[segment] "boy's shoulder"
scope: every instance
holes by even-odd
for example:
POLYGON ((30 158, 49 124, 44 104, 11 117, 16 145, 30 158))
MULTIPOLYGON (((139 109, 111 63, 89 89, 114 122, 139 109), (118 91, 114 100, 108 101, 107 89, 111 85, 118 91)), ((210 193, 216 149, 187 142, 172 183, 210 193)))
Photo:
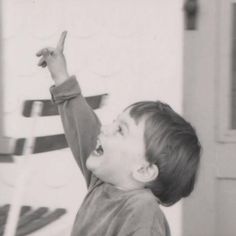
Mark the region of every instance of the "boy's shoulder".
POLYGON ((159 201, 155 195, 153 194, 151 190, 146 188, 127 191, 122 190, 118 189, 110 184, 97 179, 93 185, 89 190, 90 193, 93 192, 97 194, 94 195, 109 199, 109 202, 113 202, 113 204, 117 204, 119 205, 121 204, 124 208, 125 209, 132 212, 132 214, 136 215, 140 214, 145 215, 147 215, 148 218, 153 217, 163 218, 164 214, 161 209, 159 203, 158 204, 159 201))
POLYGON ((90 198, 94 197, 99 200, 100 203, 98 208, 105 209, 106 213, 108 210, 110 215, 112 211, 114 215, 112 219, 120 225, 122 221, 123 228, 127 230, 127 231, 135 229, 136 230, 150 230, 154 232, 158 232, 158 235, 169 235, 162 232, 167 232, 168 224, 162 211, 159 205, 158 200, 154 195, 149 189, 139 189, 127 191, 122 190, 117 188, 109 183, 105 183, 101 181, 97 181, 97 182, 90 193, 90 198))
POLYGON ((142 189, 133 192, 128 199, 128 203, 134 207, 137 212, 140 211, 143 213, 147 212, 150 216, 151 211, 154 214, 158 214, 162 215, 163 214, 158 202, 158 200, 151 191, 152 190, 146 189, 142 189))
POLYGON ((144 189, 143 191, 137 191, 136 194, 131 195, 129 199, 128 200, 127 209, 132 211, 133 218, 132 220, 134 224, 138 224, 142 229, 148 228, 153 230, 153 232, 162 232, 160 235, 170 235, 163 233, 169 231, 169 227, 165 216, 158 202, 158 200, 152 192, 148 189, 144 189))
MULTIPOLYGON (((110 184, 97 179, 94 184, 92 188, 93 190, 97 191, 97 190, 102 192, 107 197, 114 200, 117 199, 119 203, 121 200, 125 205, 131 209, 133 208, 136 211, 143 211, 150 208, 150 210, 158 212, 161 214, 162 212, 159 205, 159 201, 155 195, 153 194, 151 190, 146 188, 131 190, 127 191, 121 190, 110 184)), ((149 213, 150 215, 150 211, 148 211, 149 213)))

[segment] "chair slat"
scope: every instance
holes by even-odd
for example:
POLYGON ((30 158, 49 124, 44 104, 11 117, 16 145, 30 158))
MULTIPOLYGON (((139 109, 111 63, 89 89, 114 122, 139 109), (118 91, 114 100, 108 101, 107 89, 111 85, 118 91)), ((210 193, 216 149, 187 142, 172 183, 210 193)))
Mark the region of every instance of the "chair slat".
POLYGON ((35 220, 29 224, 25 225, 25 226, 18 229, 16 235, 17 236, 23 236, 33 232, 51 223, 59 218, 66 213, 66 210, 64 209, 57 209, 50 213, 45 216, 35 220))
MULTIPOLYGON (((43 103, 42 112, 41 111, 41 116, 50 116, 59 115, 58 110, 56 105, 52 103, 52 101, 48 99, 40 99, 36 100, 28 100, 24 102, 23 112, 23 116, 28 117, 32 116, 31 115, 33 104, 34 102, 39 101, 43 103)), ((100 94, 102 95, 89 96, 85 98, 87 102, 92 108, 93 109, 99 109, 102 104, 103 99, 108 95, 106 94, 100 94)))
MULTIPOLYGON (((10 207, 10 205, 8 204, 0 208, 0 236, 2 236, 4 232, 5 228, 9 211, 10 207)), ((20 217, 24 216, 29 210, 30 212, 31 207, 29 206, 22 206, 20 212, 20 217)))
POLYGON ((21 207, 20 216, 22 216, 29 212, 32 208, 29 206, 23 206, 21 207))
POLYGON ((21 217, 19 219, 18 223, 17 228, 23 227, 25 225, 29 224, 35 220, 41 217, 49 211, 50 210, 46 207, 41 207, 35 210, 33 210, 27 214, 25 214, 21 217))
POLYGON ((14 161, 12 155, 10 154, 1 154, 0 152, 0 163, 12 163, 14 161))
POLYGON ((12 139, 8 137, 2 136, 0 133, 0 163, 10 163, 14 161, 12 155, 11 144, 10 146, 11 142, 12 139))
POLYGON ((1 207, 0 208, 0 216, 7 214, 8 210, 9 211, 10 206, 11 205, 7 204, 1 207))
MULTIPOLYGON (((19 220, 18 222, 16 236, 22 236, 27 235, 33 232, 46 226, 52 222, 55 221, 66 213, 66 209, 62 208, 54 209, 56 210, 51 211, 46 207, 41 207, 34 210, 29 206, 22 206, 21 208, 19 220)), ((10 205, 8 204, 1 207, 0 208, 0 220, 4 218, 4 221, 2 225, 0 225, 0 236, 3 236, 6 225, 5 225, 7 221, 7 217, 9 212, 10 205)))
MULTIPOLYGON (((33 154, 39 153, 46 152, 63 149, 68 147, 68 145, 64 134, 59 134, 55 135, 51 135, 45 136, 35 137, 35 142, 34 149, 32 153, 33 154)), ((16 140, 14 155, 23 155, 24 153, 24 148, 26 144, 26 140, 25 138, 21 138, 16 140)))
POLYGON ((4 227, 5 224, 7 219, 7 215, 9 211, 10 205, 9 204, 2 206, 0 209, 0 236, 2 231, 3 231, 4 227))

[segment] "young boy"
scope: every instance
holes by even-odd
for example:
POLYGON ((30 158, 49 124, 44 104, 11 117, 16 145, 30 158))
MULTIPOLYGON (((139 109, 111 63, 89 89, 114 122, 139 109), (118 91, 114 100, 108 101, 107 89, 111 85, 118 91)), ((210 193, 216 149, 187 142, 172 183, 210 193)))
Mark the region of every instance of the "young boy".
POLYGON ((161 204, 169 206, 175 203, 183 197, 187 197, 193 190, 199 163, 201 147, 195 132, 191 125, 176 113, 167 105, 160 102, 153 102, 149 101, 136 103, 126 108, 110 126, 102 127, 97 117, 85 101, 75 77, 68 74, 63 51, 66 32, 63 32, 56 48, 44 48, 38 52, 36 56, 42 56, 39 62, 39 66, 45 67, 47 66, 55 83, 50 89, 53 101, 58 105, 68 143, 79 166, 85 178, 88 188, 88 192, 76 217, 72 232, 73 236, 170 236, 169 227, 164 215, 159 206, 161 204))

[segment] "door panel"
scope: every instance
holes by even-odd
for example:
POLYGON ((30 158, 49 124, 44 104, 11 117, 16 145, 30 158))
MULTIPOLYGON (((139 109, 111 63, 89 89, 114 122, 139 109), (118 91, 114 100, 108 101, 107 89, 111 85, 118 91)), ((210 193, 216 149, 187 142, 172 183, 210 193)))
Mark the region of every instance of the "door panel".
POLYGON ((236 236, 236 223, 235 219, 236 205, 236 105, 236 1, 224 0, 210 0, 206 1, 200 0, 199 5, 200 8, 197 29, 194 31, 184 31, 184 111, 185 115, 193 124, 196 128, 200 138, 203 148, 200 172, 195 191, 190 198, 184 201, 183 218, 183 236, 236 236))
POLYGON ((216 236, 233 235, 231 236, 235 235, 236 231, 235 217, 236 207, 236 201, 235 203, 236 195, 236 183, 235 179, 221 178, 217 180, 216 188, 216 192, 218 193, 216 196, 216 229, 215 227, 216 236))

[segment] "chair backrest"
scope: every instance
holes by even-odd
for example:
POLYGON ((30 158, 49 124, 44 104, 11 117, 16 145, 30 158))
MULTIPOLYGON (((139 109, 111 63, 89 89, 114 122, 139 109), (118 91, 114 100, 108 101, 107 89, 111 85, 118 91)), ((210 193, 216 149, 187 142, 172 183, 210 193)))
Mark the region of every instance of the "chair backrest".
MULTIPOLYGON (((42 136, 39 136, 35 137, 34 147, 32 153, 33 154, 47 152, 66 148, 69 146, 68 145, 66 141, 64 133, 59 134, 42 136)), ((42 110, 40 114, 40 117, 51 116, 57 116, 59 115, 58 110, 56 105, 51 102, 51 100, 47 99, 38 99, 36 100, 26 100, 24 103, 22 114, 24 117, 31 118, 31 115, 34 103, 40 101, 42 104, 42 110)), ((7 156, 16 155, 24 155, 24 149, 26 144, 27 138, 23 137, 15 140, 15 144, 13 150, 10 150, 9 153, 5 153, 3 154, 7 156)), ((101 107, 103 103, 104 99, 107 95, 108 94, 101 94, 99 95, 92 96, 86 97, 86 99, 87 103, 95 110, 101 107)))
MULTIPOLYGON (((14 198, 10 205, 8 204, 0 206, 0 236, 6 231, 13 226, 16 231, 16 236, 23 236, 40 229, 47 228, 46 226, 52 222, 56 221, 67 212, 71 211, 62 207, 52 209, 48 207, 37 206, 33 208, 29 206, 22 205, 22 197, 21 195, 23 191, 17 191, 20 189, 24 189, 25 187, 20 188, 21 186, 25 186, 27 179, 16 184, 14 194, 18 198, 14 198), (15 217, 10 217, 10 215, 17 215, 18 206, 20 206, 19 217, 20 218, 12 220, 15 217), (11 211, 8 210, 11 205, 11 211), (9 216, 9 222, 6 220, 9 216)), ((30 149, 30 159, 33 154, 48 152, 63 149, 68 147, 64 133, 59 133, 42 136, 30 137, 24 137, 15 139, 13 138, 15 144, 7 153, 5 148, 4 155, 10 157, 27 155, 26 150, 30 149)), ((23 104, 22 116, 24 116, 27 124, 31 124, 37 122, 40 117, 56 116, 56 120, 59 116, 57 106, 48 99, 37 100, 26 100, 23 104), (36 112, 39 107, 38 112, 36 112), (37 118, 37 120, 33 119, 37 118)), ((99 94, 101 95, 92 96, 84 98, 93 110, 100 109, 103 104, 104 99, 108 94, 99 94)), ((12 158, 10 162, 14 162, 14 158, 12 158)), ((28 171, 22 169, 22 173, 28 171)), ((47 127, 48 123, 44 126, 47 127)), ((63 132, 61 129, 59 132, 63 132)), ((33 131, 33 136, 35 135, 33 131)))
MULTIPOLYGON (((26 205, 22 205, 20 210, 19 217, 17 224, 16 236, 24 236, 44 228, 44 227, 57 220, 67 213, 67 210, 64 208, 56 208, 52 209, 47 207, 40 207, 34 208, 30 206, 26 205)), ((7 217, 8 217, 10 206, 9 204, 5 204, 7 205, 0 206, 0 236, 3 236, 6 228, 7 217)))

